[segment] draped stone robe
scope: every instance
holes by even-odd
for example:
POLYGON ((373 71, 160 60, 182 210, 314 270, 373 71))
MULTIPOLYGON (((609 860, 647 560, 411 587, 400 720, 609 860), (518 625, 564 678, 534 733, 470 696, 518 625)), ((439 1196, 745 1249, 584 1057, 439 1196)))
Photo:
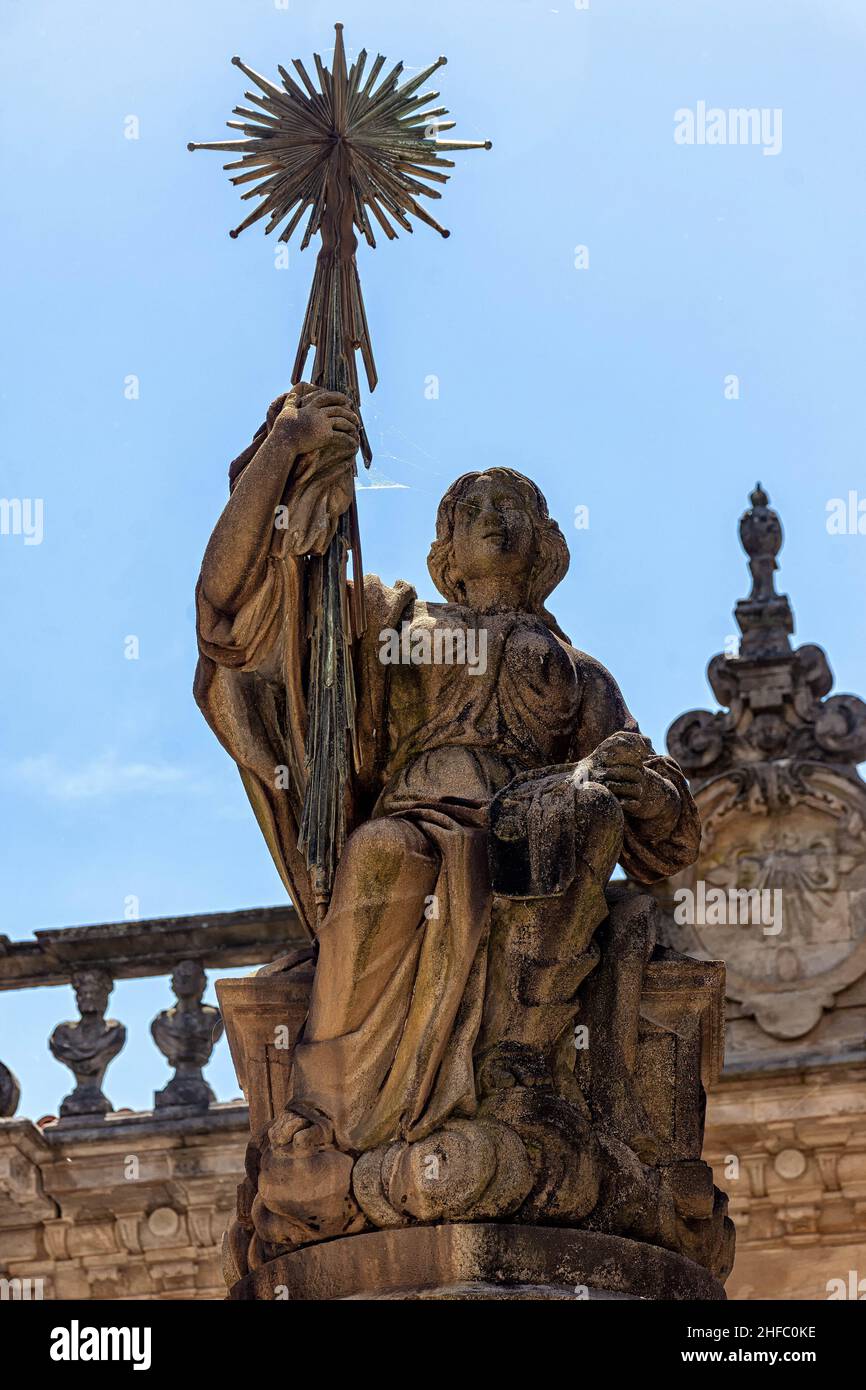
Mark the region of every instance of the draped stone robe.
MULTIPOLYGON (((420 1139, 451 1114, 471 1115, 476 1107, 472 1054, 484 1000, 486 939, 491 905, 486 830, 491 799, 517 773, 577 762, 614 731, 638 731, 613 678, 597 661, 572 647, 539 618, 527 613, 478 614, 453 604, 423 603, 403 581, 391 587, 372 574, 364 579, 368 626, 355 651, 358 732, 363 764, 348 794, 349 839, 338 867, 330 909, 318 933, 318 959, 310 1013, 293 1061, 293 1106, 329 1116, 338 1146, 354 1153, 395 1138, 420 1139), (383 630, 399 631, 408 622, 411 639, 420 629, 445 626, 486 630, 486 669, 459 664, 387 664, 380 659, 383 630)), ((303 921, 313 933, 315 916, 308 877, 296 843, 302 798, 308 632, 307 567, 303 549, 311 518, 328 505, 312 481, 295 486, 291 475, 285 499, 297 525, 276 535, 260 559, 255 590, 238 613, 214 607, 200 581, 197 596, 200 657, 194 692, 207 720, 236 763, 274 860, 303 921)), ((699 836, 698 818, 685 780, 672 759, 652 754, 646 763, 676 788, 678 796, 655 822, 626 817, 621 864, 645 883, 666 877, 694 859, 699 836)))

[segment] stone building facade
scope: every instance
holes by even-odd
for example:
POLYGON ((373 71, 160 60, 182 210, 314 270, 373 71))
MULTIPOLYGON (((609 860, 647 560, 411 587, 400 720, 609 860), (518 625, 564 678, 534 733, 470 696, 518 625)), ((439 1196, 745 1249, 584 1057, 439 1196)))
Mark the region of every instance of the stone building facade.
POLYGON ((783 535, 780 522, 759 484, 739 525, 752 577, 751 595, 736 604, 739 650, 713 657, 707 675, 721 711, 691 711, 674 721, 667 744, 690 778, 703 823, 701 858, 690 870, 661 886, 668 944, 700 958, 726 961, 726 1065, 710 1098, 704 1153, 729 1196, 737 1233, 737 1259, 726 1289, 730 1298, 791 1298, 866 1297, 866 788, 856 768, 866 757, 866 705, 854 695, 831 694, 833 679, 826 655, 818 645, 792 646, 793 616, 787 595, 776 594, 774 578, 783 535))

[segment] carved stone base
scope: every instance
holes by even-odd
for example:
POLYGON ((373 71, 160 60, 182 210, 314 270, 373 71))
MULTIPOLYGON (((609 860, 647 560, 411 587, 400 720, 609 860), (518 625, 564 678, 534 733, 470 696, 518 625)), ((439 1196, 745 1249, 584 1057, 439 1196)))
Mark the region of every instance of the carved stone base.
POLYGON ((57 1122, 65 1126, 76 1125, 91 1125, 102 1120, 113 1111, 113 1105, 98 1085, 85 1083, 77 1086, 62 1102, 59 1108, 59 1118, 57 1122))
POLYGON ((215 1093, 198 1071, 199 1075, 176 1075, 159 1091, 154 1093, 154 1109, 160 1111, 175 1112, 206 1111, 216 1100, 215 1093))
POLYGON ((478 1223, 466 1223, 393 1229, 351 1236, 309 1246, 270 1261, 234 1284, 229 1293, 230 1299, 308 1301, 362 1299, 383 1300, 560 1300, 567 1299, 724 1300, 724 1288, 703 1267, 667 1250, 615 1236, 561 1228, 478 1223))

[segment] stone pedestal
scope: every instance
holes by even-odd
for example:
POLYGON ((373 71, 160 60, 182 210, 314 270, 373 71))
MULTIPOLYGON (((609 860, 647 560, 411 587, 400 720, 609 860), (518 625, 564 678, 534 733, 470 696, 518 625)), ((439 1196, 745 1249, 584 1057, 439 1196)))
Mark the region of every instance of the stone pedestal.
POLYGON ((216 990, 237 1078, 250 1107, 250 1132, 255 1135, 282 1110, 287 1101, 292 1052, 308 1011, 313 972, 308 952, 299 951, 287 958, 287 969, 279 961, 254 976, 216 981, 216 990))
MULTIPOLYGON (((590 1112, 571 1081, 573 1100, 559 1095, 546 1072, 542 1084, 528 1085, 525 1070, 501 1090, 485 1088, 476 1117, 455 1117, 422 1141, 398 1140, 355 1155, 337 1155, 316 1137, 307 1152, 317 1200, 332 1202, 337 1219, 330 1229, 301 1225, 307 1211, 290 1164, 279 1192, 263 1162, 270 1159, 271 1124, 287 1113, 293 1051, 307 1011, 314 967, 308 952, 289 955, 252 978, 217 982, 217 991, 235 1066, 250 1107, 251 1139, 236 1214, 223 1245, 224 1276, 232 1299, 313 1301, 356 1298, 459 1299, 715 1299, 725 1296, 717 1278, 730 1268, 732 1237, 723 1199, 714 1189, 711 1170, 701 1161, 703 1076, 712 1082, 722 1045, 719 1009, 724 983, 716 966, 667 954, 643 967, 642 1016, 636 1034, 634 1092, 657 1136, 661 1153, 645 1164, 608 1130, 596 1137, 586 1118, 590 1112), (345 1217, 341 1185, 349 1182, 357 1205, 345 1217), (278 1221, 269 1216, 262 1193, 276 1199, 278 1221)), ((622 925, 654 906, 651 899, 632 896, 622 903, 611 897, 611 919, 622 925)), ((597 1041, 595 1070, 604 1069, 603 1041, 597 1041)))
POLYGON ((270 1261, 237 1282, 228 1295, 235 1300, 517 1300, 724 1300, 724 1287, 702 1267, 670 1251, 620 1237, 561 1228, 484 1223, 455 1223, 384 1230, 312 1245, 270 1261))

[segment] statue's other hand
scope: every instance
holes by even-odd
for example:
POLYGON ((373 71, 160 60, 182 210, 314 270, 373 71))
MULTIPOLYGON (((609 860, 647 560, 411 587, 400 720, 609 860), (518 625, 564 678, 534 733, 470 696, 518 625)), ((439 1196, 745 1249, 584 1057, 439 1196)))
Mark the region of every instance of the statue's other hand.
POLYGON ((331 462, 337 453, 343 458, 353 458, 360 446, 360 419, 347 397, 343 393, 316 388, 300 382, 286 397, 271 426, 271 432, 278 439, 284 440, 298 454, 319 453, 331 462))
POLYGON ((624 812, 632 815, 641 814, 647 791, 647 772, 643 764, 652 753, 650 742, 638 733, 620 731, 608 737, 579 765, 578 780, 594 782, 604 786, 616 797, 624 812))
POLYGON ((491 827, 494 843, 494 891, 522 896, 531 889, 531 895, 554 895, 565 890, 574 873, 574 808, 575 788, 572 765, 561 765, 518 774, 494 799, 491 809, 491 827))

